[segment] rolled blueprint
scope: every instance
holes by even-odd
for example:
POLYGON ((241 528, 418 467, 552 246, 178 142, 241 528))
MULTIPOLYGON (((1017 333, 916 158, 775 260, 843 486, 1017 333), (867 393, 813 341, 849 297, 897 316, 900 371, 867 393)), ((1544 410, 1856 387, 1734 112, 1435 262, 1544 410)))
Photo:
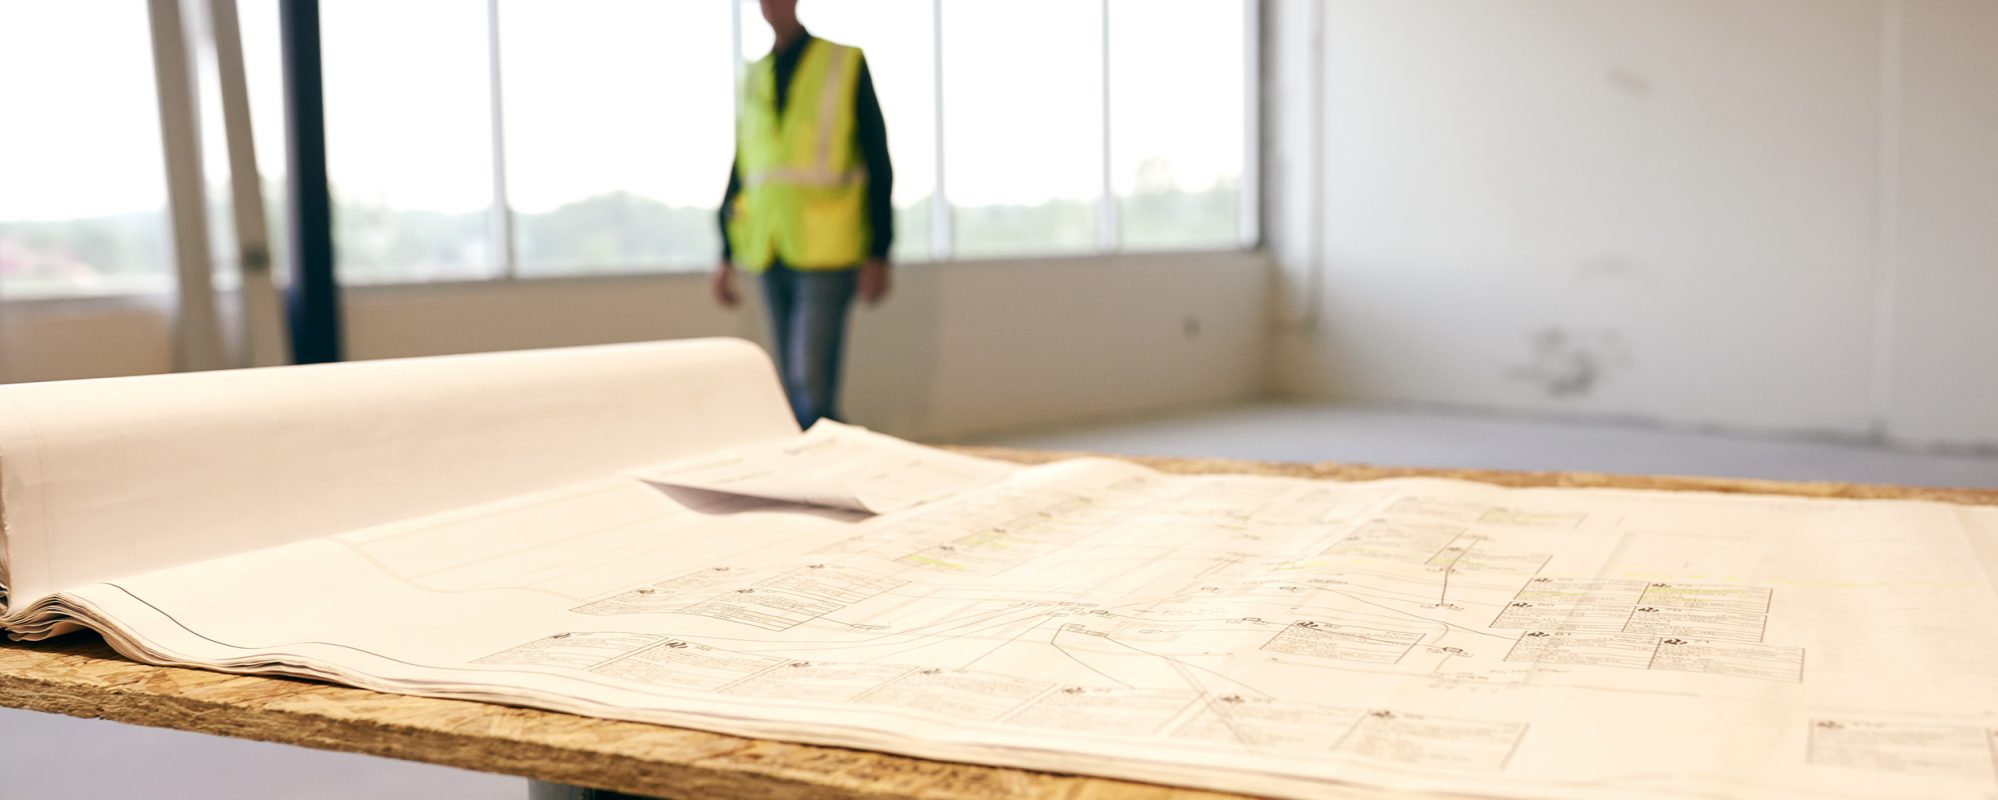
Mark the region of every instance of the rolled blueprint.
POLYGON ((798 434, 769 361, 755 345, 737 340, 697 340, 0 386, 0 509, 4 510, 3 586, 10 618, 63 588, 293 542, 489 501, 712 449, 798 434))

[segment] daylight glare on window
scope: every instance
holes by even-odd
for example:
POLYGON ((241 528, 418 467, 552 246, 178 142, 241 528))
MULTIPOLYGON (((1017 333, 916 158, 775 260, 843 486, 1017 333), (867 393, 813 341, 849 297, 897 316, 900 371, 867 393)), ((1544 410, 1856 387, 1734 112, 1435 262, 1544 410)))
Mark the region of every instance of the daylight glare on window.
POLYGON ((0 3, 0 118, 0 298, 164 291, 170 284, 165 181, 146 4, 137 0, 108 0, 92 3, 0 3))
MULTIPOLYGON (((327 155, 339 280, 359 284, 710 270, 723 251, 716 219, 734 156, 739 81, 749 63, 769 55, 772 38, 756 0, 425 0, 342 0, 319 4, 327 155)), ((1077 255, 1124 251, 1233 248, 1244 242, 1245 174, 1254 114, 1244 0, 805 0, 799 17, 814 35, 864 50, 894 165, 895 262, 1077 255)), ((0 295, 12 297, 164 291, 172 285, 171 231, 147 5, 139 0, 0 4, 0 86, 8 100, 0 147, 0 295)), ((286 118, 278 0, 236 0, 258 171, 278 280, 287 274, 286 118)), ((197 22, 188 29, 212 254, 218 286, 232 286, 236 266, 227 143, 216 101, 215 42, 197 22)))

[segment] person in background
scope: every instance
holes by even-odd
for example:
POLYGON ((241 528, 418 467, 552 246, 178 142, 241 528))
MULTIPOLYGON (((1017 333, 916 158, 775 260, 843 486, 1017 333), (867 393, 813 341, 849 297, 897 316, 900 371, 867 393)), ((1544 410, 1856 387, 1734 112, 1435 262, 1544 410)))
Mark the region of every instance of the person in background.
MULTIPOLYGON (((762 13, 776 35, 773 50, 748 69, 737 127, 737 152, 719 217, 724 239, 722 258, 711 280, 712 296, 725 309, 740 304, 734 274, 737 268, 757 275, 773 329, 775 361, 798 424, 804 428, 821 418, 837 419, 836 402, 848 309, 856 295, 871 305, 887 297, 890 282, 887 255, 893 242, 892 173, 883 118, 862 51, 813 37, 796 19, 797 0, 761 0, 762 13)), ((624 793, 531 780, 529 800, 643 800, 624 793)))
POLYGON ((773 331, 773 355, 798 424, 805 428, 822 418, 838 419, 837 399, 848 311, 856 294, 871 306, 889 294, 888 254, 894 237, 891 197, 893 178, 884 122, 869 70, 861 49, 813 37, 797 19, 797 0, 761 0, 761 12, 776 36, 772 51, 749 67, 742 89, 735 158, 719 217, 724 243, 722 258, 711 280, 712 295, 722 307, 738 306, 735 271, 756 274, 773 331))

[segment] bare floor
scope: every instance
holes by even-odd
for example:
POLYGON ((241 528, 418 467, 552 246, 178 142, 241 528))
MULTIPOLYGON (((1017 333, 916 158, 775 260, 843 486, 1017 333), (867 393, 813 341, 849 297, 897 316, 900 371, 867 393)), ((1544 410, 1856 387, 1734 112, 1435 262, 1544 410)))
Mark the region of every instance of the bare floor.
POLYGON ((1259 404, 1193 414, 1000 437, 982 443, 1038 449, 1079 450, 1119 454, 1291 461, 1335 461, 1400 466, 1566 471, 1831 481, 1998 489, 1998 454, 1933 453, 1810 439, 1761 438, 1638 427, 1362 407, 1291 404, 1259 404))
MULTIPOLYGON (((1670 474, 1998 488, 1998 456, 1922 453, 1829 442, 1748 438, 1623 427, 1362 408, 1275 404, 986 439, 983 444, 1124 454, 1300 461, 1328 460, 1397 465, 1670 474)), ((522 800, 526 784, 517 779, 395 761, 0 709, 0 798, 147 798, 151 800, 318 800, 395 797, 522 800)))

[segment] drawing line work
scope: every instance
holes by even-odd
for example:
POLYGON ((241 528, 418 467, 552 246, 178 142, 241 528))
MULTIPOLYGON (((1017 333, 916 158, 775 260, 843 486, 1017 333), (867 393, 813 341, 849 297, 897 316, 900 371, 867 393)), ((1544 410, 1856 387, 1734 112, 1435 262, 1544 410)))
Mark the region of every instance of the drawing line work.
MULTIPOLYGON (((1349 785, 1498 797, 1989 797, 1998 792, 1998 592, 1998 510, 1930 504, 1610 490, 1522 489, 1419 477, 1352 483, 1246 475, 1175 475, 1105 458, 1020 466, 917 445, 831 422, 798 433, 758 356, 734 346, 589 351, 594 370, 565 367, 565 380, 500 394, 527 409, 592 409, 547 431, 470 424, 417 463, 453 463, 497 434, 534 459, 465 466, 422 487, 285 484, 282 504, 216 510, 179 501, 199 488, 142 495, 86 469, 69 448, 109 448, 128 462, 173 463, 234 419, 110 437, 33 438, 84 405, 61 387, 6 390, 44 422, 14 428, 6 450, 5 628, 31 640, 87 625, 125 656, 154 664, 309 677, 388 692, 468 699, 922 757, 1291 797, 1323 797, 1349 785), (685 420, 634 406, 619 425, 592 429, 608 412, 588 398, 684 393, 685 420), (582 429, 615 469, 555 446, 582 429), (652 359, 705 366, 634 379, 652 359), (620 431, 644 426, 670 447, 630 444, 620 431), (49 476, 80 481, 37 493, 15 484, 49 476), (146 532, 142 542, 90 537, 108 530, 146 532)), ((213 398, 174 385, 151 400, 197 413, 213 398)), ((316 446, 405 446, 332 428, 316 446)), ((399 423, 406 430, 451 430, 464 409, 399 423)), ((500 359, 475 368, 510 377, 524 361, 500 359)))

